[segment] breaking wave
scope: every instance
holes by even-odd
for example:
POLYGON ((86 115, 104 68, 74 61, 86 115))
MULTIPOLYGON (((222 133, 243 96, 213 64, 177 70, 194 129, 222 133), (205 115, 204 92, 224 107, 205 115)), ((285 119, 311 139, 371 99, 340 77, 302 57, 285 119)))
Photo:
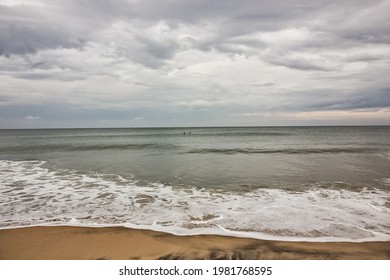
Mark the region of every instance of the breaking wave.
POLYGON ((249 236, 261 239, 323 241, 349 241, 390 240, 390 206, 389 191, 367 187, 356 191, 346 188, 328 188, 322 183, 318 182, 302 191, 287 190, 272 188, 259 188, 244 192, 216 189, 198 188, 191 186, 177 186, 167 185, 156 182, 141 182, 134 178, 125 178, 114 174, 84 173, 74 170, 48 168, 45 161, 14 161, 0 160, 0 228, 18 227, 22 226, 64 224, 70 225, 95 226, 121 225, 137 228, 146 228, 179 234, 196 234, 207 233, 249 236))

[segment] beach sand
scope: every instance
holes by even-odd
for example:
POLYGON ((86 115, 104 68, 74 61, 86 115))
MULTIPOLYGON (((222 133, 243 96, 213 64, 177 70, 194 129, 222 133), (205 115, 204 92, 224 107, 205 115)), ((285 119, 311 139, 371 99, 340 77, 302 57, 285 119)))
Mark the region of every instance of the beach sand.
POLYGON ((229 237, 213 235, 177 236, 156 231, 132 229, 120 227, 93 228, 65 226, 36 227, 0 230, 0 259, 24 259, 28 260, 39 259, 47 260, 51 259, 60 260, 66 259, 77 260, 88 259, 93 260, 112 259, 117 260, 130 259, 153 260, 166 259, 188 259, 192 260, 201 259, 274 259, 278 260, 297 259, 334 259, 390 259, 390 242, 366 242, 360 243, 338 242, 297 242, 269 241, 246 238, 229 237))

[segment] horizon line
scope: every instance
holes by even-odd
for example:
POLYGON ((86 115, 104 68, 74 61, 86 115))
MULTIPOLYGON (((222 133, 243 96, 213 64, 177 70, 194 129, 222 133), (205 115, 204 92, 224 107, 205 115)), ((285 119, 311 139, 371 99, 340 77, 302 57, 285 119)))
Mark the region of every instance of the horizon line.
POLYGON ((180 128, 186 129, 191 128, 195 129, 202 128, 252 128, 283 127, 390 127, 390 124, 372 124, 374 125, 360 124, 362 125, 356 124, 358 125, 258 125, 260 126, 252 125, 247 126, 243 125, 237 125, 233 126, 229 125, 213 126, 155 126, 123 127, 80 127, 58 127, 36 128, 38 127, 32 128, 0 128, 0 130, 51 130, 84 129, 182 129, 180 128))

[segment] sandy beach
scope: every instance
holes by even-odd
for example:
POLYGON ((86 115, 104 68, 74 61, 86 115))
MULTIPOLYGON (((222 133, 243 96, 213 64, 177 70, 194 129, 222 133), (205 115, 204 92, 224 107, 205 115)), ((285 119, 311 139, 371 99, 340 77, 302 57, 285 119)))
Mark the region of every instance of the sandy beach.
POLYGON ((48 260, 52 259, 61 260, 67 259, 78 260, 88 259, 93 260, 111 259, 115 260, 132 259, 150 260, 173 259, 187 259, 191 260, 202 259, 270 259, 282 260, 293 259, 329 259, 333 260, 340 259, 390 259, 390 242, 368 242, 360 243, 338 242, 295 242, 273 241, 211 235, 183 236, 177 236, 156 231, 132 229, 120 227, 92 228, 64 226, 46 227, 32 227, 0 230, 0 259, 6 259, 10 260, 19 259, 33 260, 38 259, 48 260))

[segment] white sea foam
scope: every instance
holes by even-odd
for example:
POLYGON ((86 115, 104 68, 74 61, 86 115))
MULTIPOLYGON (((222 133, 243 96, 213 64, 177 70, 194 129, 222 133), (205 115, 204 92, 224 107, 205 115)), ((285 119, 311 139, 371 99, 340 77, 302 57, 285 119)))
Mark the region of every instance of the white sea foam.
POLYGON ((310 188, 303 192, 294 192, 278 189, 260 189, 249 192, 227 192, 187 187, 175 187, 156 183, 140 184, 134 179, 126 179, 116 175, 98 174, 84 174, 76 171, 48 169, 43 161, 0 161, 0 227, 5 228, 43 224, 48 225, 64 224, 78 226, 105 226, 120 225, 135 228, 153 229, 182 235, 211 233, 226 235, 243 236, 266 239, 320 241, 347 241, 390 240, 390 224, 389 191, 374 189, 364 189, 357 192, 344 189, 310 188))

